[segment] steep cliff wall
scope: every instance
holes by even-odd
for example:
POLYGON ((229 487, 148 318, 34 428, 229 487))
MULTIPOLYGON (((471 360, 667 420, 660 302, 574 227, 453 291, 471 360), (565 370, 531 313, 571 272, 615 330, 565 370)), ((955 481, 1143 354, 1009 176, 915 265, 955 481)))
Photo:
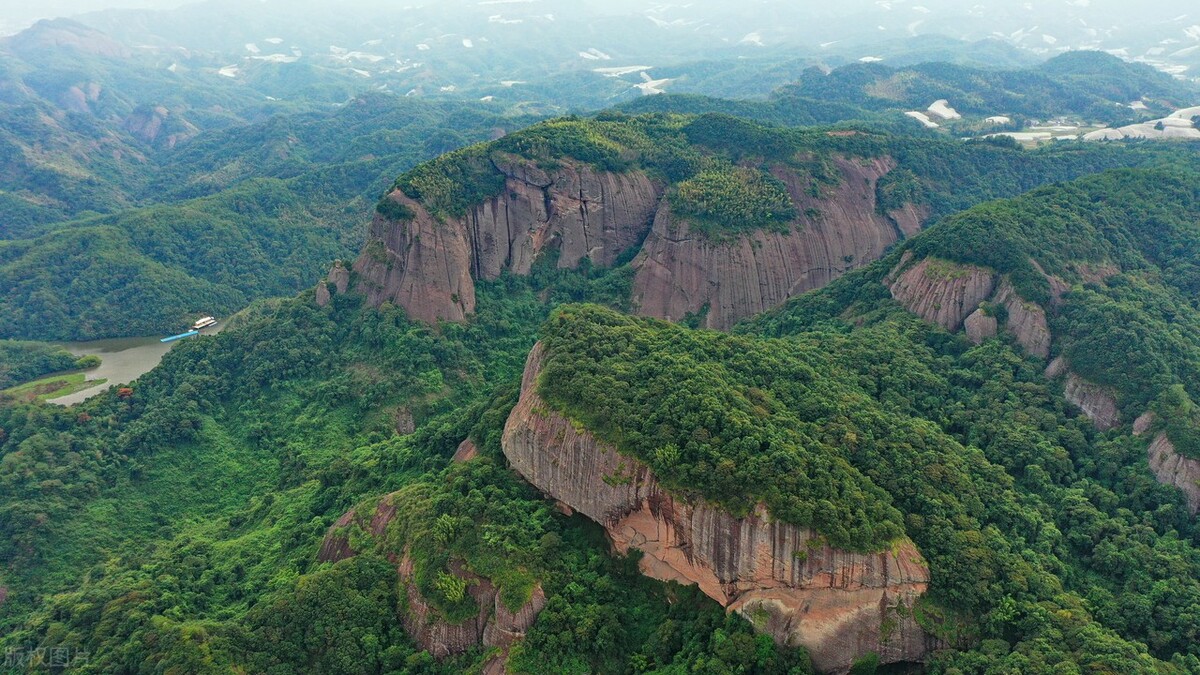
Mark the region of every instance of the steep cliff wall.
POLYGON ((817 198, 809 194, 809 181, 788 169, 776 169, 772 173, 786 185, 799 214, 791 232, 755 231, 734 239, 718 241, 693 233, 687 222, 675 217, 664 199, 640 254, 635 260, 634 303, 640 314, 679 321, 686 315, 704 313, 703 327, 727 329, 740 319, 770 309, 793 296, 820 287, 848 271, 879 259, 886 249, 906 234, 919 231, 924 211, 914 206, 883 215, 876 206, 876 183, 895 166, 891 159, 857 160, 838 157, 833 160, 841 176, 838 185, 817 198))
POLYGON ((475 308, 474 284, 470 274, 472 248, 465 229, 452 223, 441 223, 420 204, 398 192, 393 192, 387 198, 407 208, 415 215, 410 220, 396 221, 377 215, 371 225, 366 246, 353 268, 359 275, 359 288, 367 297, 368 302, 376 306, 388 302, 403 307, 412 318, 432 323, 440 320, 461 321, 475 308))
MULTIPOLYGON (((1045 311, 1041 306, 1023 299, 1016 291, 1008 279, 1002 279, 993 301, 1006 309, 1007 317, 1004 327, 1028 353, 1043 359, 1048 358, 1050 352, 1051 338, 1045 311)), ((1061 294, 1061 289, 1055 287, 1055 292, 1061 294)))
POLYGON ((557 251, 559 268, 574 268, 587 258, 600 267, 613 265, 624 252, 642 246, 635 260, 634 303, 641 314, 677 320, 689 314, 704 314, 706 327, 727 328, 740 319, 776 306, 794 295, 822 286, 845 272, 877 260, 896 241, 919 230, 927 214, 926 208, 908 205, 885 214, 879 211, 875 193, 878 180, 895 166, 893 160, 833 158, 841 180, 818 197, 810 194, 810 179, 786 168, 772 171, 787 186, 799 215, 790 233, 756 231, 720 240, 694 235, 687 222, 675 217, 663 196, 666 187, 639 170, 613 174, 567 160, 550 172, 529 161, 501 154, 491 160, 505 180, 501 193, 470 208, 463 217, 442 221, 418 202, 395 190, 387 198, 401 207, 390 211, 411 214, 396 221, 379 214, 372 223, 366 245, 354 268, 359 274, 359 287, 374 306, 388 301, 404 307, 414 319, 460 321, 475 310, 474 279, 496 279, 504 270, 527 276, 542 251, 557 251))
POLYGON ((926 637, 908 611, 927 587, 930 572, 912 542, 900 541, 892 550, 873 554, 850 553, 825 546, 813 531, 772 520, 764 509, 741 519, 702 501, 685 502, 662 490, 656 477, 646 465, 617 452, 550 409, 535 391, 543 353, 540 344, 529 356, 519 401, 506 423, 501 445, 513 467, 544 493, 604 525, 618 551, 643 550, 642 571, 653 578, 697 584, 702 591, 732 611, 738 611, 781 643, 806 646, 819 670, 844 673, 857 658, 874 651, 884 663, 921 660, 926 652, 926 637))
MULTIPOLYGON (((977 343, 994 336, 998 328, 998 321, 983 312, 979 305, 986 301, 1005 308, 1007 316, 1003 328, 1029 353, 1044 359, 1050 354, 1051 336, 1045 310, 1038 304, 1027 301, 1019 295, 1009 280, 985 268, 927 257, 914 263, 907 252, 885 280, 893 297, 910 311, 928 321, 951 331, 965 328, 969 339, 977 343)), ((1060 295, 1065 290, 1061 281, 1050 278, 1055 292, 1060 295)))
POLYGON ((622 252, 640 243, 649 229, 662 189, 643 172, 614 173, 597 171, 589 166, 569 163, 550 173, 525 160, 510 159, 494 163, 506 178, 502 193, 477 205, 461 218, 443 221, 397 190, 387 197, 409 211, 413 217, 396 221, 378 215, 372 223, 364 250, 354 267, 360 276, 360 288, 374 306, 387 301, 404 307, 412 317, 429 322, 440 320, 460 321, 475 310, 474 278, 496 279, 504 269, 527 276, 537 255, 546 249, 557 250, 559 267, 574 268, 586 257, 600 266, 610 266, 622 252))
POLYGON ((1068 373, 1064 388, 1064 395, 1067 400, 1084 412, 1097 428, 1103 431, 1112 429, 1120 424, 1120 417, 1115 395, 1110 389, 1088 382, 1074 373, 1068 373))
MULTIPOLYGON (((1158 432, 1148 446, 1147 453, 1150 467, 1157 480, 1161 483, 1179 488, 1184 494, 1189 512, 1193 516, 1200 514, 1200 460, 1180 455, 1165 432, 1158 432)), ((1147 412, 1136 419, 1133 426, 1134 436, 1141 436, 1152 429, 1154 421, 1154 413, 1147 412)))

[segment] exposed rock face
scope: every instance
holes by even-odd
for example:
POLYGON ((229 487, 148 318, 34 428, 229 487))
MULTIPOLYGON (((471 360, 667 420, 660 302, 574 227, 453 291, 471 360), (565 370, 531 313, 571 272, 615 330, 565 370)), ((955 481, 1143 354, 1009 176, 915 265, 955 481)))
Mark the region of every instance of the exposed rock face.
POLYGON ((535 586, 529 601, 515 612, 508 610, 500 600, 498 591, 489 580, 461 569, 451 570, 455 575, 470 581, 468 591, 480 610, 476 616, 459 624, 451 624, 442 619, 438 611, 423 598, 413 580, 412 560, 405 556, 398 568, 398 573, 405 588, 406 606, 401 618, 406 630, 422 648, 438 659, 461 653, 478 646, 507 648, 522 639, 546 604, 545 595, 540 586, 535 586))
POLYGON ((340 260, 334 262, 334 264, 327 276, 326 280, 319 283, 316 289, 316 301, 319 306, 324 307, 329 303, 332 297, 327 284, 334 284, 335 293, 340 295, 345 293, 349 290, 350 274, 350 270, 346 268, 340 260))
POLYGON ((1132 431, 1134 436, 1140 436, 1150 430, 1151 427, 1154 421, 1154 415, 1150 412, 1146 412, 1139 416, 1134 422, 1132 431))
POLYGON ((1064 357, 1058 356, 1048 364, 1044 372, 1045 377, 1052 379, 1056 378, 1064 374, 1070 369, 1064 357))
MULTIPOLYGON (((355 511, 351 510, 341 516, 330 528, 318 552, 317 559, 321 562, 336 562, 352 557, 358 553, 350 547, 348 528, 356 519, 355 511)), ((395 518, 396 508, 393 503, 392 494, 380 499, 365 528, 374 536, 378 537, 383 535, 389 523, 395 518)))
POLYGON ((977 309, 980 303, 991 297, 995 288, 995 274, 989 270, 979 267, 926 258, 905 269, 908 260, 903 260, 889 276, 888 285, 893 297, 910 311, 928 321, 951 331, 961 328, 966 318, 977 309))
POLYGON ((1120 424, 1120 417, 1114 392, 1108 388, 1088 382, 1074 373, 1068 373, 1064 390, 1064 396, 1069 402, 1078 407, 1090 418, 1098 429, 1105 431, 1114 428, 1120 424))
POLYGON ((350 270, 343 265, 342 261, 338 260, 334 264, 326 278, 329 282, 334 284, 337 293, 342 294, 348 291, 350 279, 350 270))
POLYGON ((1048 358, 1051 344, 1051 335, 1048 327, 1045 310, 1035 303, 1029 302, 1020 297, 1007 279, 1003 279, 997 290, 994 301, 1006 308, 1008 314, 1005 326, 1006 330, 1012 334, 1020 345, 1029 353, 1044 359, 1048 358))
MULTIPOLYGON (((1028 353, 1043 359, 1049 357, 1051 340, 1045 309, 1021 297, 1006 277, 999 277, 990 270, 975 266, 928 258, 912 263, 910 254, 906 253, 885 280, 893 297, 911 312, 950 331, 965 328, 969 339, 977 344, 995 335, 998 329, 998 320, 986 315, 979 306, 986 300, 1005 307, 1008 316, 1003 326, 1028 353)), ((1055 294, 1061 295, 1066 289, 1064 284, 1049 276, 1055 294)))
POLYGON ((824 671, 845 672, 856 658, 875 651, 884 663, 920 660, 926 652, 926 637, 907 610, 926 589, 930 578, 927 566, 911 542, 903 540, 892 551, 870 554, 849 553, 824 546, 812 530, 773 521, 764 508, 742 519, 704 502, 686 503, 665 492, 648 467, 597 440, 551 410, 535 391, 543 353, 539 344, 529 356, 520 400, 506 424, 501 445, 514 468, 543 492, 604 525, 618 551, 643 550, 642 571, 653 578, 697 584, 702 591, 732 611, 739 611, 782 644, 806 646, 816 667, 824 671))
POLYGON ((123 128, 144 143, 167 149, 174 148, 178 143, 194 136, 200 132, 195 126, 175 116, 164 106, 139 106, 124 120, 123 128))
POLYGON ((473 207, 465 216, 442 222, 419 203, 396 191, 387 197, 411 211, 413 218, 394 222, 378 215, 371 227, 368 243, 355 266, 360 286, 372 304, 391 302, 404 307, 412 317, 427 321, 460 321, 475 310, 474 279, 496 279, 504 270, 527 276, 540 252, 557 250, 560 268, 575 268, 586 258, 599 266, 612 266, 623 252, 642 247, 635 260, 634 303, 642 314, 677 320, 691 313, 705 314, 704 326, 725 329, 740 319, 782 303, 789 297, 824 285, 841 274, 871 262, 902 237, 918 231, 927 215, 925 207, 907 206, 882 215, 877 207, 876 184, 895 165, 891 159, 833 159, 842 175, 840 183, 819 198, 809 194, 809 181, 790 170, 777 169, 774 174, 786 184, 800 215, 789 234, 758 231, 722 242, 691 234, 687 223, 675 218, 663 197, 664 186, 638 171, 611 173, 568 161, 552 172, 523 159, 500 157, 492 161, 505 177, 504 192, 473 207))
MULTIPOLYGON (((465 570, 460 566, 452 566, 451 573, 469 581, 468 591, 478 606, 479 614, 460 624, 449 623, 421 594, 413 580, 413 562, 407 552, 402 556, 389 556, 397 565, 397 573, 404 588, 405 604, 402 620, 406 630, 422 648, 439 658, 464 652, 478 645, 503 648, 506 656, 508 647, 522 639, 546 604, 546 598, 540 584, 535 586, 528 601, 516 611, 511 611, 501 602, 498 591, 490 580, 465 570)), ((318 553, 318 560, 322 562, 338 562, 358 554, 350 545, 347 529, 357 518, 355 511, 351 510, 339 518, 329 529, 318 553)), ((374 537, 381 537, 398 513, 391 494, 381 499, 365 527, 374 537)), ((503 672, 503 657, 495 666, 503 672)))
POLYGON ((405 405, 396 410, 395 421, 395 430, 398 435, 405 435, 413 433, 416 429, 415 420, 411 409, 405 405))
POLYGON ((1160 483, 1178 487, 1185 495, 1189 512, 1193 517, 1200 513, 1200 461, 1179 455, 1165 432, 1159 432, 1148 447, 1148 456, 1150 468, 1160 483))
POLYGON ((793 296, 823 286, 846 272, 876 260, 904 234, 920 230, 923 213, 916 207, 897 210, 890 217, 879 213, 875 197, 877 181, 895 166, 891 160, 861 161, 835 157, 841 176, 840 184, 818 199, 808 193, 808 182, 789 170, 776 169, 774 175, 785 183, 800 215, 791 233, 756 231, 730 241, 717 241, 693 234, 687 223, 674 217, 665 199, 639 256, 635 259, 634 304, 641 314, 672 320, 704 312, 703 327, 727 329, 742 318, 770 309, 793 296))
POLYGON ((969 340, 976 345, 980 344, 986 340, 993 337, 997 334, 998 323, 996 318, 985 314, 982 309, 976 309, 973 313, 966 318, 964 322, 964 328, 969 340))
POLYGON ((462 321, 475 307, 474 285, 470 273, 472 248, 464 228, 440 222, 421 205, 398 192, 393 192, 388 198, 409 207, 416 214, 412 220, 402 222, 392 221, 377 215, 370 228, 367 245, 353 268, 360 276, 360 288, 373 306, 391 302, 404 308, 412 318, 430 323, 441 320, 462 321))
POLYGON ((601 266, 611 265, 622 252, 640 243, 649 227, 662 190, 644 172, 614 173, 596 171, 589 166, 568 164, 550 174, 529 162, 514 160, 495 165, 507 176, 503 193, 476 206, 463 218, 442 222, 417 202, 396 191, 388 197, 413 211, 415 218, 397 223, 378 216, 371 226, 368 245, 354 267, 362 277, 361 285, 372 305, 389 301, 404 307, 412 317, 429 322, 440 320, 461 321, 475 306, 473 278, 495 279, 506 269, 521 275, 529 274, 536 256, 547 248, 559 251, 558 267, 574 268, 586 257, 601 266))
POLYGON ((478 449, 474 442, 468 438, 461 442, 452 458, 452 461, 458 463, 466 462, 478 456, 478 449))

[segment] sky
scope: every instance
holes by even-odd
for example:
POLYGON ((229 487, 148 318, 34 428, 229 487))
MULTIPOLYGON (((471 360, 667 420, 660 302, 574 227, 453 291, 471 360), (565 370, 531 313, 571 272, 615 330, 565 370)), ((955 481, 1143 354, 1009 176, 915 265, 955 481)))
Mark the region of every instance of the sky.
POLYGON ((123 8, 144 9, 148 8, 169 9, 185 4, 190 0, 0 0, 0 33, 12 33, 20 30, 40 19, 67 16, 104 9, 123 8))

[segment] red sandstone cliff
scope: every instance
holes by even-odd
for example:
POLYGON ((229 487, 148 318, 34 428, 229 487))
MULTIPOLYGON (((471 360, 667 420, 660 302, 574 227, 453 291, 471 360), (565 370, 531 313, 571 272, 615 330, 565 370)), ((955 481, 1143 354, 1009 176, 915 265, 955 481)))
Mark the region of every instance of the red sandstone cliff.
POLYGON ((920 661, 926 653, 926 638, 909 609, 929 585, 929 570, 912 542, 903 539, 892 550, 865 555, 825 547, 813 531, 772 520, 764 508, 741 519, 702 501, 685 502, 664 491, 648 467, 596 439, 548 407, 535 391, 543 353, 539 344, 529 356, 520 400, 508 419, 501 442, 512 467, 544 493, 605 526, 617 551, 642 550, 641 571, 654 578, 697 584, 701 590, 731 611, 738 611, 782 644, 806 646, 817 669, 845 673, 856 658, 874 651, 884 663, 920 661), (604 480, 617 474, 625 480, 604 480))
POLYGON ((416 201, 396 190, 387 197, 411 211, 411 219, 391 220, 378 215, 370 228, 367 245, 353 269, 359 273, 359 286, 373 305, 390 302, 404 307, 412 317, 426 321, 461 321, 475 310, 475 279, 496 279, 504 270, 527 276, 536 258, 545 251, 557 251, 559 268, 575 268, 586 258, 598 266, 611 266, 622 253, 642 246, 635 260, 634 303, 640 314, 678 320, 691 313, 704 313, 706 327, 727 328, 740 319, 776 306, 796 294, 817 288, 848 271, 877 260, 896 241, 919 230, 926 214, 923 208, 908 206, 883 215, 878 208, 875 185, 895 164, 890 158, 867 160, 834 157, 842 179, 818 198, 809 193, 809 180, 786 168, 773 171, 787 186, 800 215, 788 233, 758 231, 720 241, 690 234, 689 224, 674 217, 663 195, 665 186, 639 171, 612 173, 569 161, 550 172, 529 161, 497 154, 491 160, 505 178, 504 192, 473 207, 461 218, 441 220, 416 201))
POLYGON ((573 269, 586 257, 599 266, 610 266, 622 252, 641 242, 658 205, 661 188, 642 172, 616 173, 596 171, 589 166, 567 163, 550 173, 525 160, 509 159, 494 164, 506 176, 504 192, 472 208, 464 217, 443 221, 397 190, 387 197, 407 207, 415 214, 411 220, 392 221, 378 215, 370 228, 367 245, 355 266, 363 290, 373 305, 388 301, 404 307, 412 317, 429 322, 440 320, 460 321, 475 310, 474 279, 496 279, 504 269, 520 275, 528 275, 536 257, 546 249, 559 252, 558 266, 573 269))
POLYGON ((918 232, 924 216, 920 208, 906 208, 887 215, 880 213, 876 201, 876 182, 895 166, 890 159, 860 160, 837 157, 833 160, 840 173, 840 183, 818 198, 808 193, 808 181, 789 169, 776 169, 772 173, 786 185, 799 215, 790 232, 755 231, 728 241, 717 241, 692 233, 687 222, 674 217, 664 199, 640 254, 635 260, 634 304, 640 314, 680 321, 686 314, 704 313, 703 327, 726 329, 741 319, 775 307, 795 295, 821 287, 845 273, 879 259, 888 248, 904 236, 918 232))

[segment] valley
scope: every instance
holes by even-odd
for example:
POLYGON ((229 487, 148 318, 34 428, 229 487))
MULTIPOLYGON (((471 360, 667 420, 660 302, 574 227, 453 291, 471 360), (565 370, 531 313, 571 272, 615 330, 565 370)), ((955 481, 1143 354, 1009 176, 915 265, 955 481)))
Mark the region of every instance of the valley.
POLYGON ((1102 1, 978 12, 946 3, 856 2, 818 12, 812 8, 538 2, 352 7, 211 1, 158 10, 108 10, 38 23, 0 40, 0 400, 0 643, 9 673, 789 674, 1200 673, 1200 143, 1192 140, 1200 86, 1190 78, 1188 17, 1148 23, 1102 1), (161 342, 209 314, 222 320, 201 335, 161 342))

